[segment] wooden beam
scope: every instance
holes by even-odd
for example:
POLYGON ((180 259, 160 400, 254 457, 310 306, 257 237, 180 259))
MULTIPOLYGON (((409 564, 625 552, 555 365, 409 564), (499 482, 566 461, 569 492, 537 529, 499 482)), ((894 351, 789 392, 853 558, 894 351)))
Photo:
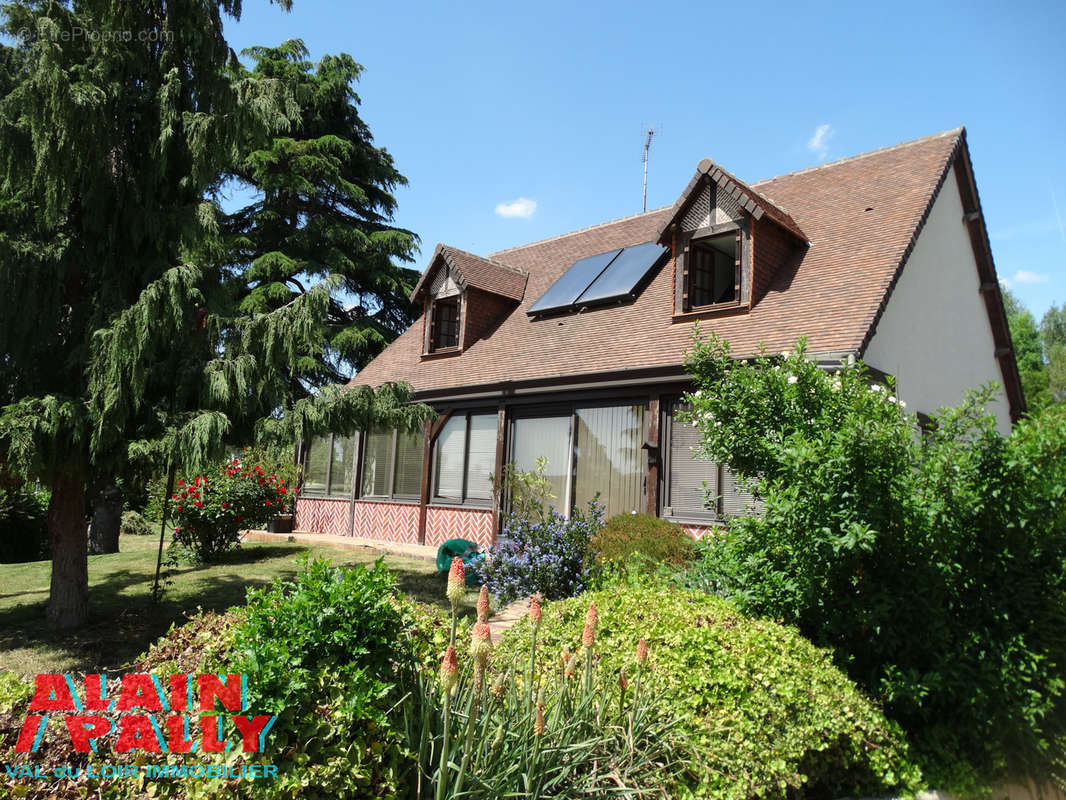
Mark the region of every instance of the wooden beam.
MULTIPOLYGON (((496 450, 494 471, 496 488, 500 488, 500 483, 506 458, 506 408, 501 404, 498 409, 496 450)), ((493 513, 493 530, 494 540, 500 535, 502 521, 502 510, 503 494, 494 492, 493 513)))
POLYGON ((430 497, 430 490, 432 445, 443 427, 453 414, 451 409, 434 419, 426 422, 424 430, 424 448, 420 497, 418 531, 418 543, 424 546, 426 537, 427 509, 430 497))
POLYGON ((648 408, 649 418, 647 442, 648 447, 647 451, 648 457, 646 502, 646 513, 658 516, 659 510, 659 482, 661 459, 660 436, 660 395, 652 395, 649 399, 648 408))

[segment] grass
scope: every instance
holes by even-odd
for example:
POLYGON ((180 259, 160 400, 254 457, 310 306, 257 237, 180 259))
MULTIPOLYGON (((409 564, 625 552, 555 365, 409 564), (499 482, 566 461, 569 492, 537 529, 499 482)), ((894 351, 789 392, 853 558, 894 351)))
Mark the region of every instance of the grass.
MULTIPOLYGON (((49 631, 44 619, 45 602, 48 598, 51 564, 47 561, 0 565, 0 667, 24 674, 73 671, 118 671, 170 628, 198 609, 221 610, 244 603, 246 589, 267 586, 276 578, 291 578, 298 570, 298 560, 306 554, 326 558, 337 566, 372 563, 381 555, 373 550, 299 544, 246 542, 222 563, 202 566, 164 567, 165 591, 158 605, 151 600, 158 542, 154 537, 124 536, 120 542, 121 553, 88 557, 90 617, 86 625, 72 632, 49 631)), ((432 561, 386 554, 385 563, 396 577, 399 589, 418 601, 444 605, 446 576, 437 573, 432 561)), ((476 594, 469 592, 464 605, 469 613, 476 600, 476 594)))

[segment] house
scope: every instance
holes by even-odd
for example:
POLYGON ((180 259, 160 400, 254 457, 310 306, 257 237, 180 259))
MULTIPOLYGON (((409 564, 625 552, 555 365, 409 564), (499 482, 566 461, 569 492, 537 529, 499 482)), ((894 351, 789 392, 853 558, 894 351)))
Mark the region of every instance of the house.
POLYGON ((688 386, 682 362, 696 323, 728 340, 736 357, 789 348, 806 335, 810 354, 829 366, 854 355, 877 372, 894 376, 910 410, 929 413, 961 401, 966 390, 994 381, 1000 386, 991 409, 1006 432, 1025 405, 963 128, 748 185, 706 158, 673 205, 482 257, 440 244, 413 294, 425 314, 353 379, 353 385, 405 381, 440 413, 423 434, 371 429, 354 438, 331 436, 309 443, 304 491, 296 510, 296 529, 433 545, 458 535, 488 545, 498 530, 490 480, 507 461, 529 469, 543 456, 559 509, 582 506, 598 492, 610 515, 642 510, 676 520, 696 537, 720 518, 742 512, 749 502, 726 466, 692 460, 693 429, 674 420, 679 398, 688 386), (720 496, 715 508, 704 507, 704 481, 720 496))

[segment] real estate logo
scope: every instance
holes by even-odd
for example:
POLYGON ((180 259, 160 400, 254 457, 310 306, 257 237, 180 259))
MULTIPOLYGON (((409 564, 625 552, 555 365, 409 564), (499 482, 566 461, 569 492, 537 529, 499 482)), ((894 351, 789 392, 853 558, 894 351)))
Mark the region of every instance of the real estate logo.
MULTIPOLYGON (((224 754, 232 749, 238 732, 243 754, 263 753, 277 715, 251 715, 236 713, 248 711, 246 674, 201 674, 179 673, 163 677, 152 673, 133 673, 122 676, 116 695, 110 696, 107 674, 86 674, 80 694, 71 674, 37 674, 35 689, 14 750, 19 753, 36 753, 50 725, 65 731, 74 753, 97 753, 100 740, 114 735, 111 751, 120 755, 141 751, 154 754, 224 754), (215 707, 220 704, 225 713, 219 712, 215 707)), ((144 773, 154 777, 276 777, 276 766, 265 764, 235 765, 183 765, 90 764, 87 768, 90 777, 129 777, 144 773)), ((51 777, 30 766, 7 767, 9 777, 51 777)), ((67 773, 55 777, 75 777, 66 766, 67 773)))

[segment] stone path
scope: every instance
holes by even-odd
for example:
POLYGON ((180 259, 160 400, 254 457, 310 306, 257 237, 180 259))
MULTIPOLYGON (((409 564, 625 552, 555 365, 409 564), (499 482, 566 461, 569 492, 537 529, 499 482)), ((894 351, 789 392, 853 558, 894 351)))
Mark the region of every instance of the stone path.
POLYGON ((489 618, 488 622, 494 644, 499 642, 503 632, 510 628, 527 614, 529 610, 529 599, 517 601, 496 613, 489 618))

